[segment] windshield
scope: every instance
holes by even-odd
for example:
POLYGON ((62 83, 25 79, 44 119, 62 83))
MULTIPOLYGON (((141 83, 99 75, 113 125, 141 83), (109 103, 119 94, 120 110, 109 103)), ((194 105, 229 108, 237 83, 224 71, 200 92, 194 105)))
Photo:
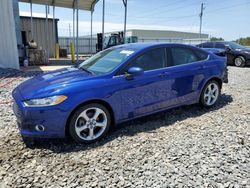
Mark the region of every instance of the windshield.
POLYGON ((239 44, 234 42, 230 42, 229 45, 232 49, 245 49, 245 47, 239 44))
POLYGON ((134 50, 121 48, 116 48, 114 49, 108 49, 104 51, 102 51, 89 58, 79 65, 79 67, 95 74, 104 74, 112 71, 113 70, 131 55, 135 52, 134 50))

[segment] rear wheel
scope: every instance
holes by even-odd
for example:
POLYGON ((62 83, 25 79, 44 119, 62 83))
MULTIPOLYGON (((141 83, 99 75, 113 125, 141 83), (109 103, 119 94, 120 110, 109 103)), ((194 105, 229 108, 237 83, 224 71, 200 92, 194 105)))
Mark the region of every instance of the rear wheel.
POLYGON ((245 58, 243 56, 239 56, 235 58, 234 62, 235 66, 240 67, 244 67, 245 65, 245 58))
POLYGON ((213 80, 211 81, 209 81, 204 88, 201 95, 200 101, 203 106, 208 107, 212 107, 217 101, 221 92, 220 86, 219 85, 217 81, 213 80))
POLYGON ((76 142, 81 143, 92 143, 102 138, 108 131, 111 123, 111 119, 109 111, 102 105, 94 103, 92 104, 88 104, 78 109, 73 115, 70 121, 69 130, 71 136, 76 142))

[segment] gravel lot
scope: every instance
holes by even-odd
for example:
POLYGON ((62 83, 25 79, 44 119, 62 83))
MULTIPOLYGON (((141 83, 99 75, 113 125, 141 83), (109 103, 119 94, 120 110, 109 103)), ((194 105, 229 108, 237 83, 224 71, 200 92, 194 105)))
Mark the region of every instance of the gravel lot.
POLYGON ((243 68, 229 67, 229 84, 224 86, 219 103, 212 110, 204 109, 198 105, 187 106, 154 115, 124 124, 120 127, 112 130, 108 137, 95 144, 89 145, 77 145, 70 141, 60 140, 45 140, 26 146, 23 142, 18 132, 11 106, 11 90, 22 81, 40 73, 38 72, 31 73, 17 72, 10 70, 0 70, 0 187, 130 187, 250 187, 250 68, 243 68))

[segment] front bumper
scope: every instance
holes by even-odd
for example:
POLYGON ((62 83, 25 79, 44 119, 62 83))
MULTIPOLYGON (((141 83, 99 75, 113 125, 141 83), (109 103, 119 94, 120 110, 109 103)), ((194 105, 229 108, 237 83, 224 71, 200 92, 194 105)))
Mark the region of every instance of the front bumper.
POLYGON ((14 101, 13 108, 14 113, 17 119, 18 128, 19 128, 21 135, 25 137, 42 138, 61 138, 65 137, 65 128, 67 120, 68 114, 63 108, 57 105, 58 106, 50 107, 25 107, 22 102, 20 93, 17 89, 13 94, 14 101), (40 125, 44 126, 44 131, 39 131, 35 129, 36 125, 40 125))

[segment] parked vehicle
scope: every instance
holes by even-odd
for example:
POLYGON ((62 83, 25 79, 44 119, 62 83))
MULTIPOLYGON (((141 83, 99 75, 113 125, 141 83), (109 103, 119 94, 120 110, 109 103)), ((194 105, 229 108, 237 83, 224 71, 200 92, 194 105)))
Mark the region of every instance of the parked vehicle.
POLYGON ((97 35, 97 39, 96 50, 98 52, 111 47, 124 44, 131 43, 137 43, 138 41, 138 37, 136 36, 132 36, 126 37, 124 40, 124 32, 112 32, 114 33, 105 34, 103 38, 102 33, 98 33, 97 35), (103 39, 104 37, 104 41, 103 43, 103 39))
POLYGON ((198 45, 197 46, 201 48, 205 48, 206 50, 211 52, 212 51, 216 54, 220 56, 227 56, 229 66, 230 65, 234 65, 238 67, 243 67, 246 65, 250 65, 250 49, 240 45, 234 42, 227 42, 222 41, 218 42, 208 42, 202 43, 198 45))
POLYGON ((225 57, 226 59, 226 55, 227 51, 224 49, 214 48, 202 48, 205 50, 218 56, 225 57))
POLYGON ((14 89, 13 93, 14 103, 14 112, 17 118, 18 125, 21 133, 24 137, 64 137, 68 134, 76 141, 82 143, 90 143, 100 139, 107 133, 110 127, 129 120, 179 106, 200 103, 206 107, 212 107, 217 101, 221 91, 223 80, 227 80, 226 75, 226 63, 224 59, 193 46, 178 44, 158 43, 154 44, 144 43, 134 43, 113 47, 98 53, 82 63, 77 67, 66 68, 41 75, 24 82, 14 89))

